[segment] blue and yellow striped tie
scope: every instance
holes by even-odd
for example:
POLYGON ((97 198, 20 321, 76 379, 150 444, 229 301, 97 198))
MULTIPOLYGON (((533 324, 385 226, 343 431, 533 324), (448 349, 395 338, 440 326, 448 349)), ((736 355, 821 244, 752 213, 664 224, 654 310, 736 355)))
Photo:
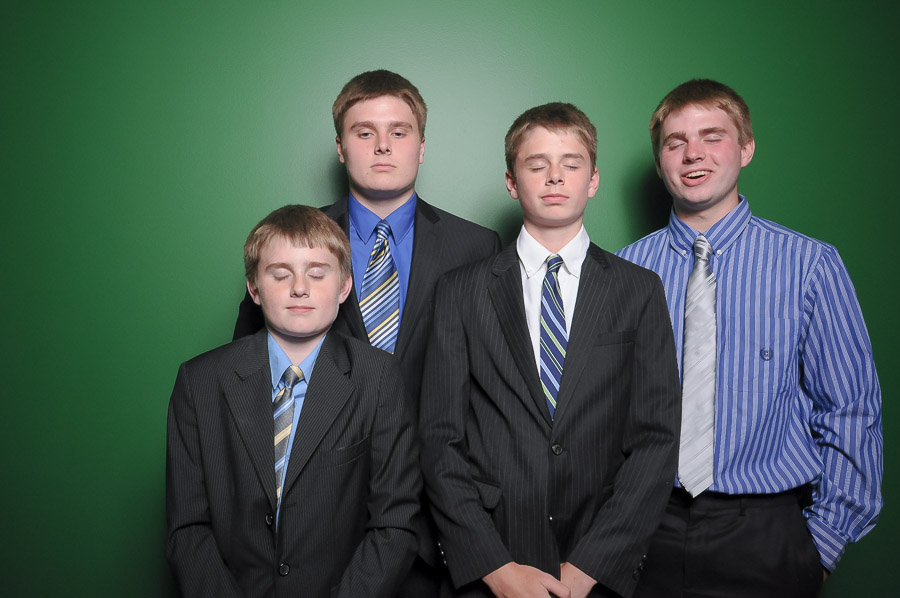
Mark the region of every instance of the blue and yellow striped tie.
POLYGON ((550 255, 547 261, 547 270, 543 283, 541 299, 540 324, 540 379, 551 417, 554 417, 566 353, 567 336, 564 307, 559 285, 558 271, 564 262, 559 255, 550 255))
POLYGON ((300 381, 304 379, 304 374, 298 366, 291 365, 285 371, 282 377, 285 386, 278 394, 273 402, 274 416, 274 449, 275 471, 276 499, 280 502, 285 472, 286 455, 293 423, 294 405, 293 387, 300 381))
POLYGON ((390 226, 385 220, 381 220, 376 227, 376 241, 363 277, 359 304, 367 333, 371 345, 389 352, 393 353, 396 343, 399 326, 400 294, 398 274, 390 249, 388 238, 391 232, 390 226))

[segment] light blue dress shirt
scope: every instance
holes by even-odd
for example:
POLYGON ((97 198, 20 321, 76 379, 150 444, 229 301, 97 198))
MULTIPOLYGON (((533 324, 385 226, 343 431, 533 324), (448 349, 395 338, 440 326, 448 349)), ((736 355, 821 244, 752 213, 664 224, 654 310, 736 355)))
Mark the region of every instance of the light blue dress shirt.
MULTIPOLYGON (((741 195, 738 206, 704 233, 714 251, 710 261, 716 280, 718 354, 716 400, 715 481, 710 490, 730 494, 777 493, 811 483, 814 503, 805 510, 807 525, 826 569, 833 570, 849 542, 859 539, 874 527, 882 505, 881 489, 883 438, 881 420, 881 391, 875 369, 871 345, 853 286, 835 247, 752 215, 747 200, 741 195)), ((663 280, 681 366, 686 286, 694 262, 693 243, 699 233, 671 213, 668 226, 619 251, 618 255, 656 272, 663 280)))

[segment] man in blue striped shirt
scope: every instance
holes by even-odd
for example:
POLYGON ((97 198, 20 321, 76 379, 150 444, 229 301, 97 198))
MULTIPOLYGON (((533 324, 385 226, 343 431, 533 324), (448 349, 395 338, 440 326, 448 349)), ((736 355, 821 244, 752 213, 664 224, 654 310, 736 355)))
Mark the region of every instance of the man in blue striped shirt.
MULTIPOLYGON (((636 596, 815 596, 849 544, 872 530, 881 507, 882 448, 881 397, 870 342, 852 283, 835 248, 755 216, 737 187, 740 170, 751 162, 755 148, 749 112, 744 100, 726 85, 710 80, 692 80, 678 86, 663 99, 651 118, 650 128, 657 170, 674 200, 668 226, 619 251, 619 255, 658 273, 664 283, 683 380, 695 350, 684 352, 686 311, 693 318, 694 290, 688 297, 688 280, 696 262, 705 268, 705 284, 715 298, 710 310, 714 317, 715 345, 706 379, 710 382, 709 474, 699 486, 687 480, 683 460, 664 521, 655 535, 636 596), (708 247, 695 260, 698 242, 708 247)), ((698 396, 685 385, 681 454, 701 455, 704 448, 689 444, 696 428, 688 418, 689 403, 698 396)))

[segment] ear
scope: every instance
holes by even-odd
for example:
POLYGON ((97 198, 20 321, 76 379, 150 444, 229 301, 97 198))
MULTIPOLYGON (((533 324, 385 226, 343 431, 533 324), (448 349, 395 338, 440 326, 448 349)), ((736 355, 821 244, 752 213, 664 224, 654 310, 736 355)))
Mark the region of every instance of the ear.
POLYGON ((418 159, 418 163, 421 164, 424 162, 425 148, 425 137, 423 136, 420 143, 420 147, 418 159))
POLYGON ((744 167, 748 165, 751 161, 755 151, 755 139, 750 139, 741 149, 741 166, 744 167))
POLYGON ((506 171, 505 176, 506 186, 508 191, 510 195, 513 199, 517 200, 519 199, 515 177, 510 171, 506 171))
POLYGON ((259 291, 258 287, 254 286, 249 279, 246 282, 247 289, 252 299, 256 305, 261 306, 259 291))
POLYGON ((342 144, 340 136, 336 136, 335 140, 336 144, 337 151, 340 163, 345 163, 345 159, 343 155, 342 144))
POLYGON ((341 285, 339 296, 339 304, 343 303, 347 298, 352 287, 353 280, 352 275, 348 275, 341 285))
POLYGON ((588 197, 592 199, 598 190, 599 186, 599 172, 596 166, 594 166, 592 175, 590 181, 588 192, 588 197))

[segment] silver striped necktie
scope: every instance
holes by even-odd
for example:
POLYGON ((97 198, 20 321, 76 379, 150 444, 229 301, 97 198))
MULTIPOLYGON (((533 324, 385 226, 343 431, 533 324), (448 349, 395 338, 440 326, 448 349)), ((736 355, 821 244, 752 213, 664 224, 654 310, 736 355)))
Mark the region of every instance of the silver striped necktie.
POLYGON ((709 261, 713 250, 705 237, 699 234, 694 244, 695 263, 688 280, 685 307, 683 351, 683 386, 681 438, 678 469, 678 477, 683 487, 694 497, 713 485, 714 476, 715 405, 717 338, 716 309, 716 280, 709 261))

